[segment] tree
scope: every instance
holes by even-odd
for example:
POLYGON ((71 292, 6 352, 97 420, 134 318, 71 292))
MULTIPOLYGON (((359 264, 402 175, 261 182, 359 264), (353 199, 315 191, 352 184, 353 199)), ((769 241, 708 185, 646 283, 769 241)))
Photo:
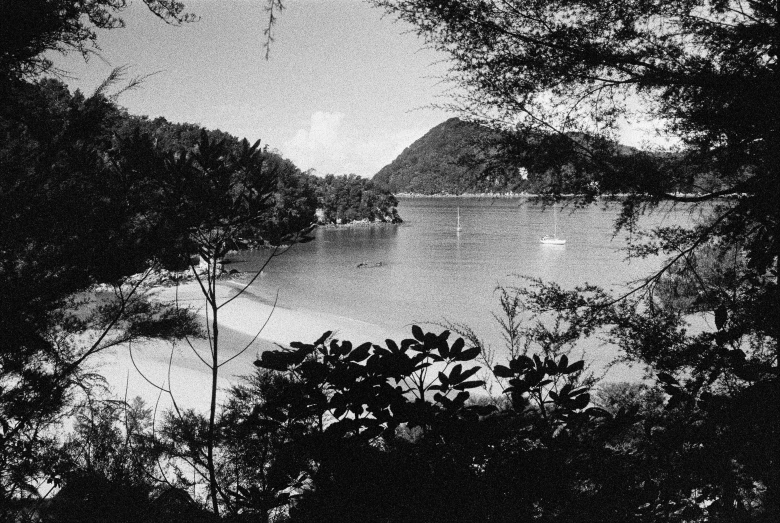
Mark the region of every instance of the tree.
MULTIPOLYGON (((35 482, 50 475, 51 433, 82 391, 89 395, 100 377, 85 372, 85 363, 95 354, 115 345, 142 338, 168 338, 199 334, 191 313, 169 304, 151 303, 143 298, 142 286, 155 267, 180 268, 193 252, 193 220, 208 220, 228 208, 249 207, 252 201, 226 192, 216 199, 214 191, 236 189, 224 175, 225 169, 194 187, 213 190, 192 200, 172 202, 161 183, 164 175, 186 165, 187 158, 165 157, 142 132, 125 139, 115 136, 120 122, 128 118, 104 93, 122 73, 116 70, 92 96, 71 95, 61 83, 48 80, 30 82, 52 66, 45 53, 77 51, 87 58, 97 47, 97 30, 119 28, 124 24, 118 15, 129 3, 123 0, 34 0, 24 3, 0 1, 0 130, 3 138, 0 157, 0 317, 0 328, 3 332, 0 361, 0 515, 5 518, 24 498, 37 495, 35 482), (89 288, 96 282, 113 284, 114 293, 92 294, 89 288), (189 206, 205 212, 179 216, 171 211, 189 206), (210 207, 198 203, 197 198, 211 195, 210 207)), ((170 0, 144 0, 151 12, 166 23, 178 24, 193 20, 181 2, 170 0)), ((207 170, 221 160, 201 150, 200 166, 207 170)), ((268 36, 280 3, 270 0, 268 36)), ((234 234, 242 224, 212 223, 213 227, 228 226, 234 234)), ((240 160, 254 161, 248 143, 240 160)), ((247 192, 256 189, 244 183, 247 192)), ((224 248, 218 241, 214 251, 224 248)))
POLYGON ((0 351, 0 492, 4 508, 35 491, 34 485, 52 471, 47 461, 51 431, 83 392, 88 394, 100 381, 84 367, 93 355, 119 344, 138 339, 181 337, 198 331, 190 313, 144 299, 143 284, 155 266, 180 263, 187 253, 179 251, 181 233, 164 226, 149 188, 153 185, 152 173, 128 177, 118 170, 110 130, 121 115, 116 106, 99 93, 91 97, 69 93, 59 81, 43 81, 37 84, 19 84, 14 96, 4 100, 0 124, 4 137, 0 166, 0 279, 3 294, 0 300, 0 329, 3 333, 0 351), (112 292, 94 293, 87 292, 96 281, 112 284, 112 292))
POLYGON ((319 207, 322 211, 321 221, 329 224, 367 220, 371 222, 378 222, 401 223, 402 221, 396 209, 398 203, 394 195, 385 188, 381 188, 372 180, 362 178, 353 174, 349 175, 337 176, 331 174, 316 181, 317 187, 317 196, 319 207))
POLYGON ((588 2, 460 0, 379 0, 375 3, 414 25, 429 43, 452 57, 450 77, 465 93, 458 106, 471 116, 515 132, 515 143, 531 152, 525 158, 530 170, 551 172, 547 195, 557 200, 565 187, 579 195, 579 202, 592 202, 595 197, 627 193, 617 225, 635 233, 638 215, 665 202, 698 205, 705 218, 691 228, 665 227, 638 236, 632 255, 666 254, 670 261, 627 296, 600 299, 586 289, 574 296, 548 285, 537 297, 549 309, 561 312, 568 320, 582 322, 590 309, 594 323, 614 325, 614 338, 630 359, 650 365, 675 401, 697 410, 697 422, 709 428, 698 432, 678 418, 692 445, 700 445, 724 465, 718 474, 707 476, 704 467, 698 480, 717 501, 710 510, 728 519, 742 508, 733 482, 747 468, 766 490, 760 506, 769 520, 780 513, 780 414, 776 406, 780 364, 779 331, 774 318, 780 308, 778 281, 780 206, 776 205, 779 185, 778 68, 780 13, 775 2, 758 1, 588 2), (662 134, 680 144, 674 152, 637 152, 615 145, 617 124, 628 111, 659 123, 662 134), (696 335, 689 332, 686 315, 695 312, 709 319, 711 327, 696 335), (762 443, 745 453, 736 443, 739 438, 762 443), (732 435, 719 441, 711 436, 720 432, 732 435), (751 462, 764 462, 763 470, 752 469, 751 462), (674 292, 682 293, 689 303, 674 298, 674 292))
MULTIPOLYGON (((0 74, 0 84, 10 78, 33 77, 51 69, 52 63, 44 54, 53 51, 59 52, 76 51, 86 58, 97 49, 97 31, 103 29, 114 29, 124 27, 124 22, 118 15, 129 3, 125 0, 90 0, 85 2, 70 0, 32 0, 21 4, 5 1, 0 4, 0 74)), ((179 24, 194 20, 194 15, 185 12, 183 3, 175 0, 143 0, 152 13, 166 23, 179 24)))
MULTIPOLYGON (((289 249, 294 243, 309 241, 314 214, 311 204, 313 193, 305 184, 300 172, 290 164, 260 148, 259 141, 252 145, 246 140, 239 142, 232 137, 216 138, 203 129, 193 148, 170 152, 159 151, 148 135, 131 134, 124 147, 125 158, 137 160, 124 166, 127 171, 148 170, 159 173, 160 191, 166 218, 176 224, 173 229, 181 232, 190 253, 197 253, 206 269, 201 272, 196 263, 190 262, 189 270, 202 291, 207 310, 207 330, 210 352, 205 358, 192 349, 208 369, 211 377, 211 395, 207 421, 192 411, 185 416, 177 410, 178 419, 174 419, 168 424, 172 433, 202 422, 206 428, 198 442, 179 437, 178 443, 189 448, 187 457, 195 467, 200 467, 208 485, 210 502, 214 514, 219 515, 221 503, 230 501, 219 470, 220 427, 218 427, 217 382, 220 368, 237 354, 225 359, 220 336, 219 310, 249 287, 261 273, 262 268, 233 296, 219 302, 217 288, 222 272, 222 262, 229 251, 244 249, 251 243, 273 242, 266 264, 289 249), (138 146, 143 154, 130 153, 138 146), (300 189, 292 185, 300 182, 305 186, 300 189)), ((249 348, 250 344, 237 351, 240 355, 249 348)))

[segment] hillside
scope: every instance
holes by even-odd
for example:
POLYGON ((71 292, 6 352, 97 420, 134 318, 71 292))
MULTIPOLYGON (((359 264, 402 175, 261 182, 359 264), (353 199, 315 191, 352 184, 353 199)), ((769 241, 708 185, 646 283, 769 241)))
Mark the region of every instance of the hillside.
POLYGON ((409 192, 426 194, 445 193, 457 194, 472 191, 485 192, 495 190, 504 190, 511 185, 516 185, 517 169, 509 163, 498 159, 496 144, 500 142, 500 134, 479 124, 463 121, 458 118, 451 118, 431 130, 404 150, 394 161, 380 170, 372 179, 380 185, 388 188, 392 193, 409 192))
MULTIPOLYGON (((620 193, 628 177, 604 177, 600 162, 619 172, 633 172, 641 176, 648 176, 649 172, 643 174, 643 169, 660 160, 674 160, 675 155, 646 152, 602 138, 591 137, 582 133, 570 133, 565 135, 536 133, 524 135, 503 133, 472 122, 452 118, 435 127, 408 147, 394 160, 379 171, 373 178, 377 185, 395 193, 444 194, 524 192, 537 194, 547 192, 586 194, 594 191, 620 193), (582 155, 583 145, 591 152, 582 155)), ((694 184, 705 185, 699 176, 693 176, 688 184, 669 187, 670 191, 691 191, 694 184)))

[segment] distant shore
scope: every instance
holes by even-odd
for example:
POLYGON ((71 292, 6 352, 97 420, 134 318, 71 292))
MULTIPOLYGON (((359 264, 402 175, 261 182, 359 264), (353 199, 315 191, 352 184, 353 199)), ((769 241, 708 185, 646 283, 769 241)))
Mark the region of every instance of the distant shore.
MULTIPOLYGON (((540 198, 546 196, 541 194, 522 192, 517 193, 513 192, 497 193, 462 193, 458 194, 446 193, 427 194, 421 193, 393 193, 398 198, 403 198, 414 199, 419 198, 423 199, 428 198, 486 198, 509 199, 517 199, 540 198)), ((595 199, 615 199, 626 198, 631 195, 627 193, 618 193, 614 194, 605 194, 596 196, 595 199)), ((672 195, 676 197, 693 198, 704 196, 703 194, 695 193, 685 193, 679 192, 672 195)), ((569 199, 584 196, 580 194, 567 193, 558 195, 559 198, 569 199)), ((743 196, 739 194, 733 194, 729 195, 721 195, 719 199, 737 198, 743 196)))
POLYGON ((362 221, 356 221, 345 223, 335 224, 337 223, 332 223, 318 224, 318 227, 325 228, 338 228, 371 227, 380 227, 400 225, 403 222, 395 223, 387 221, 362 221))
POLYGON ((459 194, 441 193, 432 194, 414 193, 395 193, 394 195, 398 198, 527 198, 540 196, 536 194, 507 192, 509 193, 463 193, 459 194))

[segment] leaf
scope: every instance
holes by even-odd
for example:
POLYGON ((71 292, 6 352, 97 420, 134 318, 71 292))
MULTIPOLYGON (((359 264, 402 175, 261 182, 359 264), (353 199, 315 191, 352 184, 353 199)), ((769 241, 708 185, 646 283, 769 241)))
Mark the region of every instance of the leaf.
POLYGON ((398 353, 401 352, 398 346, 394 340, 390 339, 386 339, 385 342, 387 347, 390 351, 394 353, 398 353))
POLYGON ((321 335, 314 343, 315 346, 318 345, 322 344, 326 340, 332 335, 332 331, 327 331, 321 335))
POLYGON ((469 361, 475 359, 481 352, 481 348, 477 346, 478 347, 473 347, 465 350, 458 355, 455 359, 458 361, 469 361))
MULTIPOLYGON (((464 372, 460 373, 457 379, 458 383, 463 381, 476 374, 481 368, 480 366, 475 366, 469 369, 464 372)), ((450 381, 454 383, 453 377, 454 376, 450 375, 450 381)))
POLYGON ((728 311, 725 304, 721 303, 714 312, 715 314, 715 324, 718 331, 722 331, 728 319, 728 311))
POLYGON ((469 399, 470 395, 467 391, 462 391, 457 394, 453 401, 453 402, 458 403, 462 405, 462 404, 469 399))
POLYGON ((261 354, 261 359, 254 362, 255 366, 272 370, 284 371, 287 370, 289 361, 283 354, 276 351, 266 351, 261 354))
POLYGON ((458 338, 453 343, 449 351, 450 357, 457 358, 458 355, 460 355, 465 345, 463 338, 458 338))
POLYGON ((558 363, 557 367, 563 371, 567 369, 568 363, 568 358, 566 355, 562 355, 558 363))
POLYGON ((417 325, 413 325, 411 329, 413 334, 414 338, 421 342, 425 342, 425 337, 423 332, 421 328, 417 325))
POLYGON ((418 344, 417 340, 413 339, 403 339, 401 343, 401 352, 406 352, 410 347, 415 346, 418 344))
POLYGON ((675 386, 679 385, 678 380, 671 375, 665 372, 658 372, 657 375, 658 379, 665 384, 675 386))
POLYGON ((372 345, 370 342, 367 342, 362 344, 357 347, 349 354, 348 359, 354 362, 360 362, 368 358, 370 354, 370 350, 372 345))
POLYGON ((576 410, 585 408, 589 404, 590 400, 590 396, 587 392, 572 399, 569 405, 572 409, 576 410))
POLYGON ((509 378, 513 377, 515 373, 507 367, 502 365, 496 365, 493 369, 493 373, 496 377, 503 378, 509 378))
POLYGON ((451 352, 447 342, 444 340, 438 344, 439 361, 449 358, 451 352))
POLYGON ((534 366, 533 361, 529 356, 521 355, 514 359, 510 360, 510 368, 516 373, 521 372, 534 366))
POLYGON ((581 371, 584 369, 584 364, 585 364, 584 360, 580 360, 578 361, 573 363, 567 367, 565 371, 562 372, 565 374, 569 374, 581 371))
POLYGON ((470 381, 465 381, 458 384, 453 387, 454 389, 459 390, 463 390, 471 388, 479 387, 485 384, 484 380, 472 380, 470 381))

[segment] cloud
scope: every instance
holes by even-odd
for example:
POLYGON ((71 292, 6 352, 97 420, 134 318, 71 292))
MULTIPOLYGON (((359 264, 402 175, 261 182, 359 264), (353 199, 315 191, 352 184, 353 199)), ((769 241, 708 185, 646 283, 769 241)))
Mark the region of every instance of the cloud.
POLYGON ((316 112, 311 117, 310 126, 309 130, 302 129, 298 131, 295 137, 292 141, 293 146, 312 152, 316 152, 331 149, 337 145, 339 130, 344 117, 343 113, 316 112))
POLYGON ((308 127, 297 130, 293 137, 282 145, 283 154, 303 170, 314 169, 320 174, 344 174, 353 173, 367 177, 373 176, 379 169, 391 161, 415 140, 424 134, 428 129, 407 129, 391 132, 379 130, 366 131, 355 128, 343 113, 335 112, 317 111, 311 115, 308 127))
POLYGON ((300 129, 295 133, 294 137, 283 144, 283 150, 286 156, 302 169, 314 168, 320 171, 324 168, 329 168, 342 158, 345 145, 340 130, 344 117, 344 113, 317 111, 311 115, 308 129, 300 129))

